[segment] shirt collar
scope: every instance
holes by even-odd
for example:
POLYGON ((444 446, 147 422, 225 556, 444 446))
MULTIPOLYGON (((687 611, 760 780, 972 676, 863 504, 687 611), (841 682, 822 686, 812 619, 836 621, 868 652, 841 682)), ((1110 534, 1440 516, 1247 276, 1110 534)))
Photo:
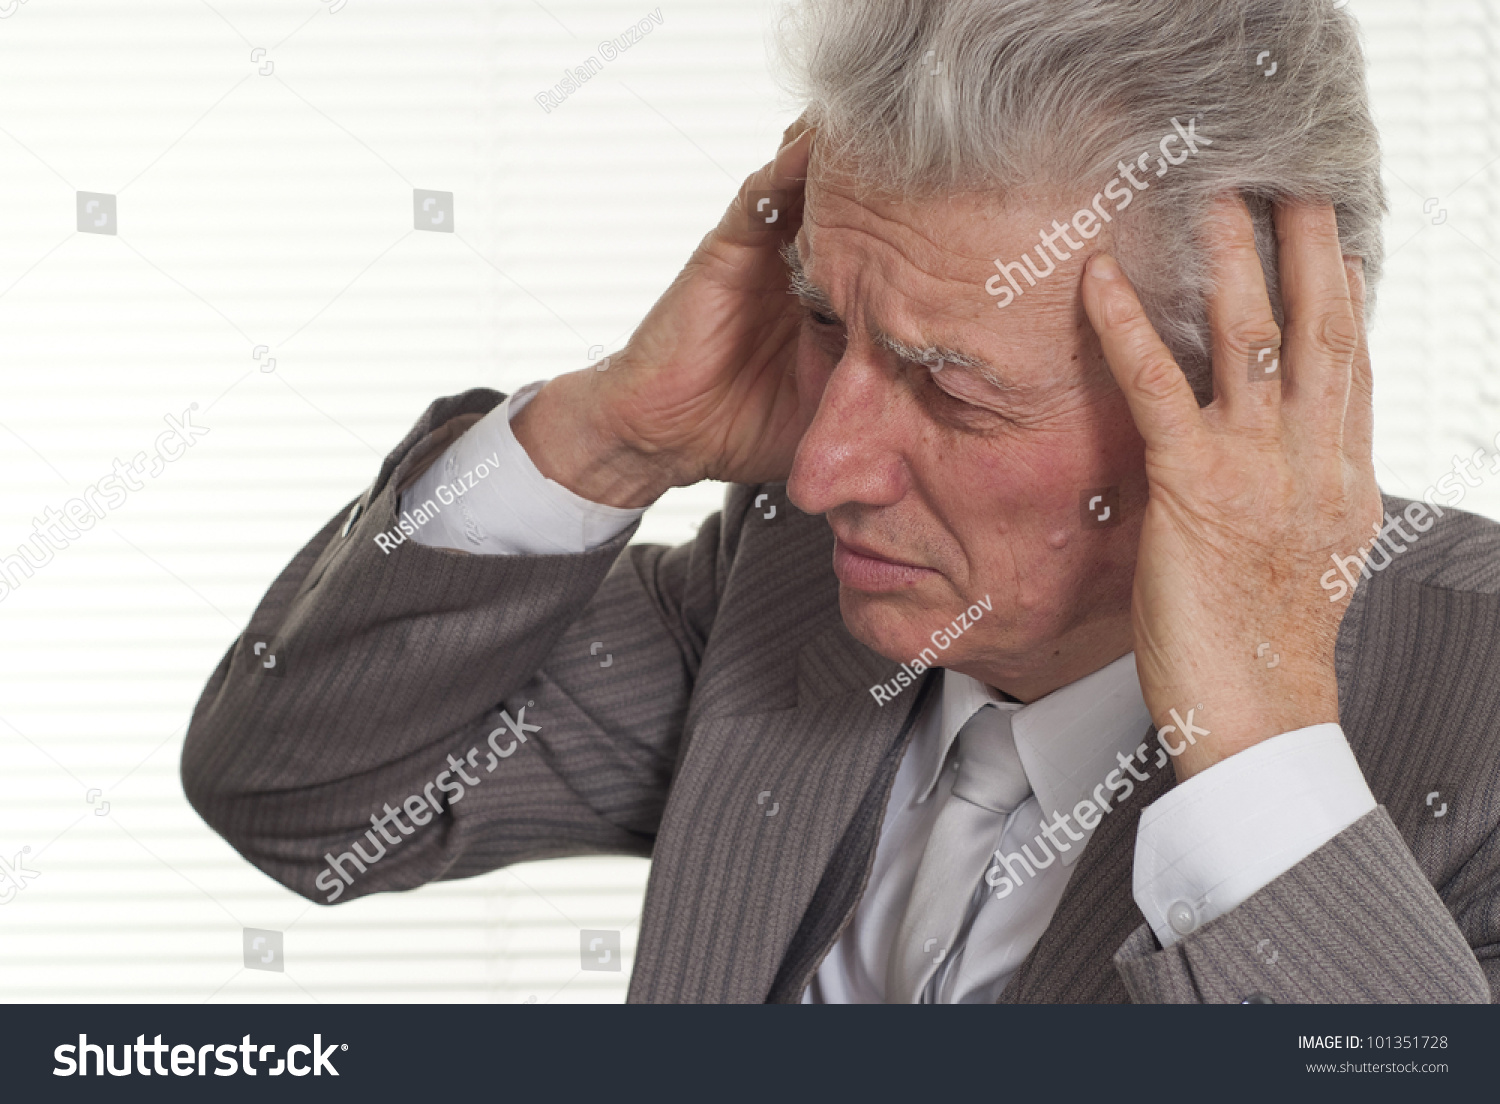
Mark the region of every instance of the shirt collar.
MULTIPOLYGON (((1140 691, 1133 652, 1078 680, 1024 706, 1004 701, 999 692, 971 677, 945 668, 940 711, 940 738, 933 757, 926 765, 917 801, 925 801, 934 788, 959 730, 983 705, 992 704, 1015 712, 1011 724, 1020 758, 1045 820, 1062 811, 1071 815, 1080 801, 1091 797, 1109 773, 1119 767, 1118 754, 1133 755, 1153 723, 1140 691)), ((1083 848, 1077 847, 1063 854, 1064 865, 1070 865, 1083 848)))

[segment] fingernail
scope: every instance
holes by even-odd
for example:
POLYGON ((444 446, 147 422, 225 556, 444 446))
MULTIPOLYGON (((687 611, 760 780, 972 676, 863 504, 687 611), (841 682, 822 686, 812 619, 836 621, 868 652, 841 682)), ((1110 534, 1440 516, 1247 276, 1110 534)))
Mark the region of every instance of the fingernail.
POLYGON ((1107 254, 1100 253, 1095 255, 1090 259, 1088 267, 1090 274, 1100 281, 1113 281, 1120 277, 1121 271, 1116 261, 1107 254))

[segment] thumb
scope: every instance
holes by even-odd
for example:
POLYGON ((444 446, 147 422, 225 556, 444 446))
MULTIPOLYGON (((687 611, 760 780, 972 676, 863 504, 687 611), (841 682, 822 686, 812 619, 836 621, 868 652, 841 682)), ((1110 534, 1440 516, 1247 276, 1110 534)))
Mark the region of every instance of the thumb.
MULTIPOLYGON (((773 160, 747 178, 720 223, 717 231, 721 238, 737 245, 757 246, 779 241, 795 232, 800 222, 804 184, 815 130, 803 127, 781 147, 773 160)), ((788 129, 789 134, 798 129, 798 122, 788 129)))

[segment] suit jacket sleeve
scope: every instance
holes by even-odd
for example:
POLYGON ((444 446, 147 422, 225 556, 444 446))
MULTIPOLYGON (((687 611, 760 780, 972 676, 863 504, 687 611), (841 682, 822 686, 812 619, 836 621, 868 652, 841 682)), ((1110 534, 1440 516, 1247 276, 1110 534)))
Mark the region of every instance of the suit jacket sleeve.
POLYGON ((1139 927, 1116 955, 1115 963, 1134 1002, 1164 1003, 1240 1003, 1255 995, 1280 1003, 1486 1003, 1500 982, 1500 846, 1493 837, 1480 847, 1440 898, 1383 807, 1374 809, 1300 863, 1229 912, 1162 951, 1148 924, 1139 927))
POLYGON ((372 819, 428 791, 446 807, 441 815, 419 828, 407 816, 395 842, 336 898, 413 887, 435 879, 466 877, 518 861, 584 853, 649 854, 676 762, 683 721, 727 566, 724 516, 710 516, 693 542, 678 548, 626 544, 636 525, 583 555, 473 556, 408 540, 387 555, 372 538, 395 527, 398 495, 455 437, 503 398, 481 389, 436 402, 390 456, 358 504, 327 523, 275 581, 252 616, 249 629, 218 664, 193 714, 181 762, 185 792, 196 810, 251 862, 282 883, 317 902, 330 899, 325 856, 349 852, 355 839, 373 853, 372 819), (524 723, 539 726, 508 758, 492 760, 486 736, 525 708, 524 723), (450 766, 449 755, 480 781, 455 801, 427 787, 450 766), (253 640, 269 640, 281 673, 267 673, 252 649, 253 640))

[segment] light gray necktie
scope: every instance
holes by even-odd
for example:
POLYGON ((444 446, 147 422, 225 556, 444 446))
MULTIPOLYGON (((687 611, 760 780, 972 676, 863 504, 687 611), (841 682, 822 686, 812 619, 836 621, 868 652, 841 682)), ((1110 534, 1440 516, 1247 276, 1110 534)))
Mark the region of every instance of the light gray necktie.
POLYGON ((988 703, 959 730, 956 739, 959 767, 950 797, 937 816, 918 868, 913 889, 887 961, 886 1003, 917 1003, 941 962, 953 952, 977 888, 1000 841, 1008 815, 1032 792, 1017 751, 1011 725, 1012 711, 988 703))

